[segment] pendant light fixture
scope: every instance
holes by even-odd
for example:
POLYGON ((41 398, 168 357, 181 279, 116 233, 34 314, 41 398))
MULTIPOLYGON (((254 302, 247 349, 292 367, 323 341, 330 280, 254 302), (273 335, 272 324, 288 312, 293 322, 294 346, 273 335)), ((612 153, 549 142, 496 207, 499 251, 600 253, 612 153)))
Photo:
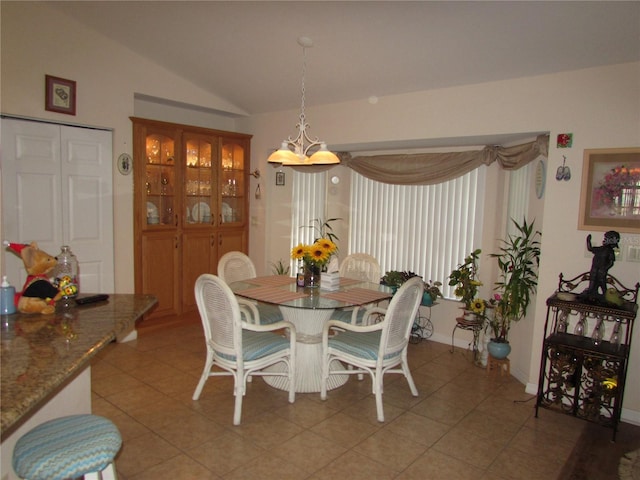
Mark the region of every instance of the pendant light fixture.
POLYGON ((272 153, 268 158, 268 162, 294 166, 309 165, 335 164, 340 163, 339 158, 333 153, 329 151, 325 142, 319 140, 318 138, 312 139, 308 136, 307 131, 310 127, 306 121, 305 112, 305 86, 306 64, 306 49, 312 47, 313 43, 311 39, 307 37, 299 37, 297 43, 302 47, 303 53, 302 85, 301 92, 301 111, 299 117, 299 121, 297 125, 298 131, 297 135, 293 140, 290 135, 286 140, 282 142, 280 149, 272 153), (311 151, 314 147, 318 147, 316 151, 310 155, 311 151))

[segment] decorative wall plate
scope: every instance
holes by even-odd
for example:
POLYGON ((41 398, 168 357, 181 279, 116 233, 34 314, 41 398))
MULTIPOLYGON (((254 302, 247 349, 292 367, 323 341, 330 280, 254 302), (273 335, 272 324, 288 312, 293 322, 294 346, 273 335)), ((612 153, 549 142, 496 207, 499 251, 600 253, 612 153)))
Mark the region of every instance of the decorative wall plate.
POLYGON ((123 153, 118 156, 117 163, 118 171, 123 175, 127 175, 131 173, 132 169, 132 157, 127 153, 123 153))

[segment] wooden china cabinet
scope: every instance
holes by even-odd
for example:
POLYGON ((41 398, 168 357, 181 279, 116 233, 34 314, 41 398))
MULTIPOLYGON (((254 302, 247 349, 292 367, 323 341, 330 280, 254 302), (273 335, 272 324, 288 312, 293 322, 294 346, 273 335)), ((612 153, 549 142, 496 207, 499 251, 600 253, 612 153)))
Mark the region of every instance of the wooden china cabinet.
POLYGON ((193 289, 196 280, 201 273, 216 273, 218 260, 224 253, 234 250, 247 252, 248 238, 248 169, 250 154, 250 135, 175 124, 132 117, 134 148, 134 264, 136 293, 154 293, 159 299, 158 307, 146 318, 151 319, 181 315, 197 310, 193 289))

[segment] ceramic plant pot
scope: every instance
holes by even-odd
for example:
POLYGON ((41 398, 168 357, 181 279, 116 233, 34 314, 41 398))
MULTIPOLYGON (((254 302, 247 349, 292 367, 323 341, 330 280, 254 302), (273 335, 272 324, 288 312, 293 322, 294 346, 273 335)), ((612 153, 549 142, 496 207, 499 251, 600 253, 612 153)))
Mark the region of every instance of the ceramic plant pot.
POLYGON ((511 345, 507 342, 499 342, 492 340, 490 340, 487 346, 489 352, 493 358, 499 359, 503 359, 507 357, 511 351, 511 345))

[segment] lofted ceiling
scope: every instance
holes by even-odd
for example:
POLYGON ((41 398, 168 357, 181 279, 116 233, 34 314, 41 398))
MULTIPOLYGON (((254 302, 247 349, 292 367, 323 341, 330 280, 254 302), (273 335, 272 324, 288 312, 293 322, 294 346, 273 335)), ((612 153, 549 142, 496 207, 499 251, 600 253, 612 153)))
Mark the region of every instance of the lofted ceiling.
POLYGON ((241 114, 254 114, 299 108, 302 72, 302 49, 296 41, 301 36, 312 38, 314 46, 307 50, 306 105, 315 105, 378 97, 446 87, 522 77, 640 60, 640 2, 590 1, 499 1, 495 2, 361 1, 336 2, 324 1, 148 1, 128 1, 46 2, 51 6, 235 105, 241 114))

